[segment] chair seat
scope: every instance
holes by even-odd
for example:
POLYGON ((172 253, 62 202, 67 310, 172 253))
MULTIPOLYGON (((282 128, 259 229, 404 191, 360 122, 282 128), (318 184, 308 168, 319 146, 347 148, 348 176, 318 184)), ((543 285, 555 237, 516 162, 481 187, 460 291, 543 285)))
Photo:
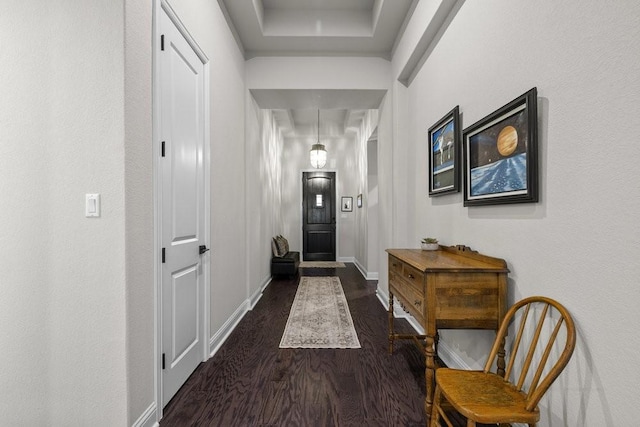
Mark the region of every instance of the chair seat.
POLYGON ((540 416, 537 406, 532 412, 525 409, 526 402, 524 393, 518 391, 509 383, 499 376, 493 373, 485 373, 481 371, 471 371, 442 368, 436 371, 437 382, 444 396, 460 414, 472 420, 482 423, 507 423, 511 422, 528 423, 538 423, 540 416))

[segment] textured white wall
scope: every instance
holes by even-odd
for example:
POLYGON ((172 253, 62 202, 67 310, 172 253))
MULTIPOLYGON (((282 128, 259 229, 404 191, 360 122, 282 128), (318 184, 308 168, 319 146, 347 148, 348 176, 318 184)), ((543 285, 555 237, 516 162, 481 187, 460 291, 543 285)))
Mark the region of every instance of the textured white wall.
POLYGON ((125 181, 125 259, 127 287, 127 381, 129 393, 128 410, 128 425, 132 425, 154 402, 154 268, 153 189, 152 122, 152 2, 126 1, 125 6, 125 181))
MULTIPOLYGON (((393 164, 407 164, 412 172, 406 179, 410 189, 409 222, 400 222, 407 246, 417 247, 419 236, 436 234, 444 244, 466 244, 481 252, 506 259, 510 269, 510 302, 534 294, 548 295, 564 303, 575 317, 578 331, 577 349, 569 366, 541 404, 542 425, 618 426, 635 424, 628 397, 640 380, 635 358, 640 350, 640 340, 630 326, 638 323, 640 316, 633 302, 640 300, 640 287, 636 286, 640 270, 640 230, 635 224, 640 201, 637 196, 640 180, 636 167, 640 149, 635 136, 640 133, 640 82, 640 3, 629 1, 606 3, 597 1, 539 2, 497 0, 485 2, 466 2, 408 89, 408 115, 396 116, 398 125, 408 127, 408 150, 393 150, 403 157, 393 164), (431 198, 427 197, 427 128, 459 103, 465 128, 535 85, 539 89, 540 203, 469 208, 462 207, 462 194, 431 198)), ((491 333, 443 331, 440 341, 469 366, 481 366, 491 333)))
POLYGON ((36 3, 9 0, 0 4, 0 81, 2 96, 0 103, 0 287, 0 340, 3 350, 0 354, 0 425, 127 425, 125 280, 124 139, 124 4, 100 1, 36 3), (101 193, 102 217, 89 219, 84 217, 84 195, 91 192, 101 193))

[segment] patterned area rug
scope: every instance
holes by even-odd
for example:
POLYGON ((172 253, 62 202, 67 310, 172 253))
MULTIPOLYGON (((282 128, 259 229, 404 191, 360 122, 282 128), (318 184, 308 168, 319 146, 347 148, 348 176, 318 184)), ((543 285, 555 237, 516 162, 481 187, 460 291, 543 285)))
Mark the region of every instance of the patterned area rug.
POLYGON ((343 262, 323 261, 302 261, 298 267, 305 268, 342 268, 346 267, 343 262))
POLYGON ((279 348, 361 348, 353 323, 345 296, 340 281, 338 277, 310 277, 302 276, 300 281, 279 348))

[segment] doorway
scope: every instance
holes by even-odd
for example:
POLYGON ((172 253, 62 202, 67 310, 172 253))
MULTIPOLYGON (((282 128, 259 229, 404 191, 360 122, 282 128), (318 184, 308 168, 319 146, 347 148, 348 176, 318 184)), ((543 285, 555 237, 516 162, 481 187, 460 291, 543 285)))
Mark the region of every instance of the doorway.
POLYGON ((310 261, 336 261, 336 184, 335 172, 303 172, 303 260, 310 261))
POLYGON ((199 364, 207 358, 208 310, 206 284, 209 278, 208 237, 209 205, 208 188, 209 164, 207 144, 208 137, 208 60, 168 4, 160 0, 156 4, 156 46, 154 50, 154 150, 156 160, 154 175, 155 184, 156 276, 156 343, 157 379, 156 402, 160 412, 199 364))

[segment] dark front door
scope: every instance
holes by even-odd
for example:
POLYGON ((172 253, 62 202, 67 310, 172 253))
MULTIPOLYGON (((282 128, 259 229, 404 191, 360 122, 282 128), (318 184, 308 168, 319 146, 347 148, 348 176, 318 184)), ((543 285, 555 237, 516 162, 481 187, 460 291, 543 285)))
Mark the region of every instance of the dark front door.
POLYGON ((336 261, 336 221, 335 172, 303 172, 303 259, 309 261, 336 261))

